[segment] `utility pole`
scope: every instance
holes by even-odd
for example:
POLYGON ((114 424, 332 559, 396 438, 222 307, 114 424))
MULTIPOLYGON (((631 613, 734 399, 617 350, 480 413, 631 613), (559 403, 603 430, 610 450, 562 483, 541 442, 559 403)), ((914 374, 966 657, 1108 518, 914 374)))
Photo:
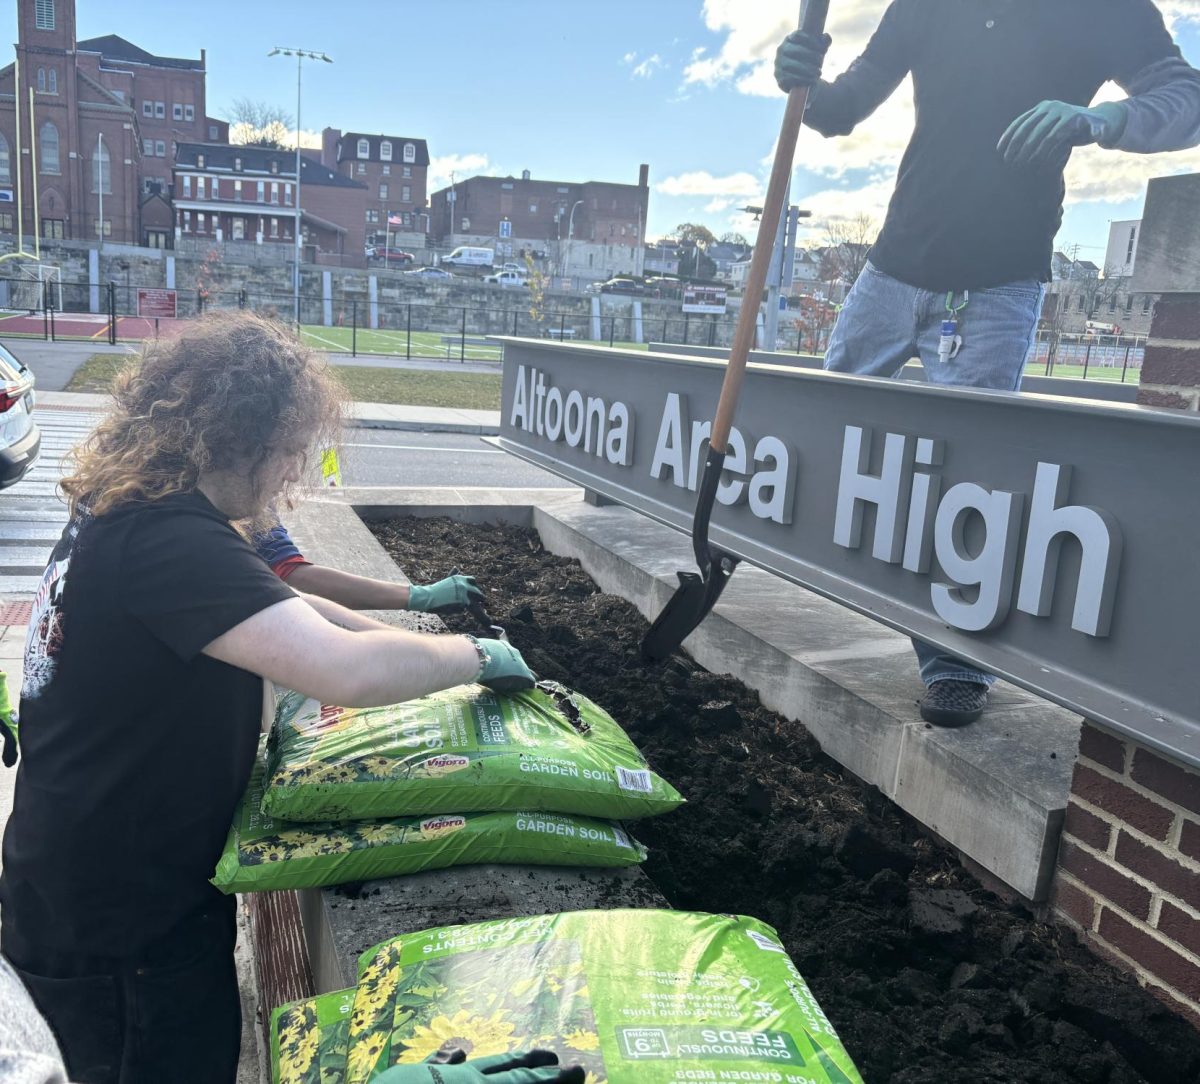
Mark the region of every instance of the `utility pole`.
MULTIPOLYGON (((811 212, 791 205, 787 202, 789 196, 785 195, 784 210, 776 227, 776 238, 767 277, 766 304, 763 333, 764 337, 763 349, 776 350, 778 333, 779 303, 785 276, 790 281, 794 258, 796 235, 799 218, 811 218, 811 212)), ((748 206, 741 209, 759 218, 762 213, 762 207, 748 206)), ((743 298, 743 303, 758 303, 760 299, 743 298)), ((760 222, 760 229, 768 224, 760 222)))

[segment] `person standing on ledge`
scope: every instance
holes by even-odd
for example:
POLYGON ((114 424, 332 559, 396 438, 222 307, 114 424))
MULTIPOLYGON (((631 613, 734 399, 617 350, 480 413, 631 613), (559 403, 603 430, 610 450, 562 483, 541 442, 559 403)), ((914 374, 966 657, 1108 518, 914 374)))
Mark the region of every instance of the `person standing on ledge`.
MULTIPOLYGON (((833 329, 824 362, 826 370, 894 378, 911 358, 919 355, 929 382, 1016 391, 1034 338, 1065 196, 1064 170, 1073 148, 1087 144, 1144 154, 1200 145, 1200 74, 1184 60, 1153 1, 1144 0, 893 0, 862 54, 832 83, 819 79, 831 37, 794 32, 777 49, 774 74, 781 90, 810 86, 805 123, 827 137, 847 135, 886 100, 910 71, 914 79, 916 126, 901 163, 885 223, 833 329), (1112 79, 1130 95, 1120 102, 1089 105, 1101 86, 1112 79)), ((994 677, 933 645, 913 640, 926 692, 919 706, 922 719, 939 726, 962 726, 981 717, 994 677)))

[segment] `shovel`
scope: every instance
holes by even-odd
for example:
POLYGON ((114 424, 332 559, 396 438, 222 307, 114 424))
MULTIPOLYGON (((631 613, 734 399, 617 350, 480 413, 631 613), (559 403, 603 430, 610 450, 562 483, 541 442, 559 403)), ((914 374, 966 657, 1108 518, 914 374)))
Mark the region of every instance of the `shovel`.
MULTIPOLYGON (((754 339, 757 316, 771 260, 774 241, 789 182, 798 135, 807 102, 808 88, 798 87, 789 93, 745 290, 704 463, 692 528, 693 549, 700 572, 678 571, 679 586, 641 642, 642 656, 658 662, 672 654, 711 611, 741 558, 711 544, 708 537, 711 514, 727 451, 729 434, 749 352, 754 339)), ((807 0, 801 16, 801 28, 815 35, 823 33, 830 0, 807 0)))

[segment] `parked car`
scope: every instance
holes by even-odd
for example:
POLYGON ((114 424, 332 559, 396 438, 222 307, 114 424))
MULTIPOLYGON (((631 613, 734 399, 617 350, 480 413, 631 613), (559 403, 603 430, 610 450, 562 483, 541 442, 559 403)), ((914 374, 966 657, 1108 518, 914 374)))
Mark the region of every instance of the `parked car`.
POLYGON ((495 253, 494 249, 474 246, 459 246, 441 259, 440 264, 451 266, 477 268, 493 268, 495 253))
POLYGON ((510 270, 502 270, 484 278, 484 282, 509 287, 526 287, 528 283, 524 274, 510 270))
POLYGON ((378 246, 375 250, 374 258, 385 261, 388 266, 396 265, 405 266, 412 264, 415 260, 415 256, 410 252, 394 248, 385 249, 378 246))
POLYGON ((40 449, 40 432, 32 416, 35 401, 33 373, 8 350, 0 345, 0 489, 14 485, 25 476, 37 460, 40 449))
POLYGON ((450 272, 439 267, 431 266, 426 266, 403 272, 407 276, 422 280, 451 280, 456 277, 450 272))
POLYGON ((619 276, 610 279, 600 284, 599 293, 623 294, 633 296, 643 296, 647 293, 645 285, 631 278, 619 276))
POLYGON ((528 277, 527 268, 519 263, 510 261, 502 264, 499 270, 504 271, 512 271, 517 273, 524 277, 528 277))

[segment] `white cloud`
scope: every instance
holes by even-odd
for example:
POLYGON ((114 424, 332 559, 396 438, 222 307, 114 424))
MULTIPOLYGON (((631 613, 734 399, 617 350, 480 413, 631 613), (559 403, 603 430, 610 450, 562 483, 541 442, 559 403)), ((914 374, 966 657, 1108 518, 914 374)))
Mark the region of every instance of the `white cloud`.
POLYGON ((1085 147, 1074 151, 1066 172, 1067 205, 1089 202, 1119 203, 1143 197, 1150 178, 1172 174, 1200 172, 1200 149, 1165 154, 1139 155, 1104 150, 1097 147, 1085 147))
POLYGON ((705 213, 719 213, 725 210, 735 202, 733 199, 725 197, 717 197, 704 206, 705 213))
POLYGON ((633 64, 637 58, 637 52, 628 52, 623 56, 622 61, 623 64, 628 65, 633 64))
POLYGON ((432 157, 428 172, 428 190, 432 191, 448 186, 451 182, 450 173, 454 173, 457 181, 474 175, 498 175, 498 169, 490 163, 488 156, 482 153, 469 153, 467 154, 454 154, 432 157))
POLYGON ((851 220, 864 213, 870 216, 878 225, 882 225, 894 186, 894 176, 887 176, 855 189, 833 188, 807 195, 798 201, 801 206, 812 211, 812 220, 801 220, 800 225, 801 232, 807 232, 810 239, 820 239, 829 223, 851 220))
POLYGON ((653 54, 636 65, 633 69, 631 74, 637 78, 649 78, 657 67, 661 67, 664 63, 658 54, 653 54))
POLYGON ((742 197, 759 195, 763 190, 763 182, 746 171, 722 177, 716 177, 706 171, 695 171, 666 178, 656 186, 658 191, 669 196, 683 196, 742 197))

